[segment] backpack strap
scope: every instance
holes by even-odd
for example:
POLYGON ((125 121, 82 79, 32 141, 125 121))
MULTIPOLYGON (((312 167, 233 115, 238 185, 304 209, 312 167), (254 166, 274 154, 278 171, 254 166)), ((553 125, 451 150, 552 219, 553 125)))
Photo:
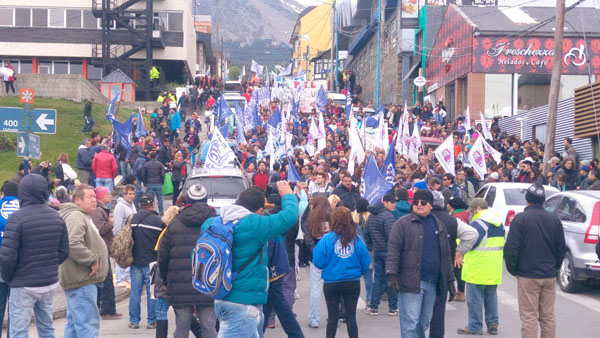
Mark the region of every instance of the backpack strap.
POLYGON ((262 263, 262 254, 264 246, 263 244, 255 253, 254 253, 252 257, 245 262, 235 273, 238 274, 242 272, 257 256, 261 255, 261 260, 260 258, 259 264, 262 263))

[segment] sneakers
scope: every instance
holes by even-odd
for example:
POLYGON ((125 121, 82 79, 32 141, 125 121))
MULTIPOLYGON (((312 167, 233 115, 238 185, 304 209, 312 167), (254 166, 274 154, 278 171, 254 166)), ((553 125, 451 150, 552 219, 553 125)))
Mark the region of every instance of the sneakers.
POLYGON ((378 314, 378 309, 372 308, 371 307, 367 313, 369 315, 373 316, 377 316, 378 314))
POLYGON ((267 328, 271 329, 275 329, 276 326, 273 322, 272 324, 268 324, 267 327, 267 328))
POLYGON ((472 331, 467 327, 463 327, 465 328, 461 328, 457 329, 457 333, 460 335, 481 335, 484 333, 481 331, 472 331))
POLYGON ((133 324, 129 323, 128 326, 129 328, 134 329, 139 329, 139 324, 133 324))
POLYGON ((465 293, 460 291, 457 291, 453 299, 453 301, 458 302, 465 302, 465 293))
POLYGON ((399 314, 398 310, 389 310, 388 312, 388 316, 398 316, 399 314))
POLYGON ((370 310, 370 307, 368 306, 366 306, 364 310, 365 314, 369 314, 370 310))
POLYGON ((123 315, 119 313, 114 313, 116 314, 109 314, 103 315, 100 317, 104 320, 116 320, 120 319, 123 315))
POLYGON ((308 325, 309 327, 310 328, 317 329, 319 328, 319 324, 317 323, 310 323, 310 321, 308 325))
POLYGON ((494 324, 490 324, 488 328, 488 334, 493 335, 497 335, 498 333, 498 324, 496 323, 492 323, 494 324))
POLYGON ((146 328, 149 329, 156 329, 157 325, 157 324, 155 321, 154 323, 148 324, 146 328))

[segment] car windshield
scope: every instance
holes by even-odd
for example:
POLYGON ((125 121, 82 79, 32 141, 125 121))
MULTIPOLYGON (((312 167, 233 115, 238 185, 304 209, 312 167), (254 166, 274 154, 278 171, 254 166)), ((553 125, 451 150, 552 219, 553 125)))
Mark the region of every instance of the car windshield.
POLYGON ((208 176, 196 177, 190 180, 189 185, 187 184, 186 188, 194 184, 201 183, 207 191, 207 195, 209 199, 213 198, 218 199, 236 199, 240 193, 246 189, 245 181, 240 177, 222 176, 216 177, 208 176))
MULTIPOLYGON (((525 197, 526 190, 528 189, 522 188, 520 189, 504 189, 504 193, 506 202, 506 205, 519 205, 523 206, 527 204, 525 197)), ((545 194, 547 200, 551 196, 557 192, 546 189, 545 194)))
POLYGON ((236 102, 243 110, 244 106, 244 100, 226 100, 228 104, 228 105, 233 112, 235 112, 236 102))

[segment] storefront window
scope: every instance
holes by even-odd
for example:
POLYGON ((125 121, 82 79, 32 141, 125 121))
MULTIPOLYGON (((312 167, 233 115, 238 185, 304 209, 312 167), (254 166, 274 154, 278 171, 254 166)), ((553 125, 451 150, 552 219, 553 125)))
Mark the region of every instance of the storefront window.
POLYGON ((519 74, 517 94, 518 96, 518 111, 525 111, 549 104, 548 103, 548 99, 551 79, 551 74, 519 74))
POLYGON ((504 116, 508 115, 512 115, 512 74, 485 74, 485 111, 484 113, 486 118, 491 118, 502 115, 504 116))
POLYGON ((588 75, 561 75, 561 83, 559 95, 559 100, 563 100, 574 96, 574 90, 582 86, 589 84, 589 79, 588 75))

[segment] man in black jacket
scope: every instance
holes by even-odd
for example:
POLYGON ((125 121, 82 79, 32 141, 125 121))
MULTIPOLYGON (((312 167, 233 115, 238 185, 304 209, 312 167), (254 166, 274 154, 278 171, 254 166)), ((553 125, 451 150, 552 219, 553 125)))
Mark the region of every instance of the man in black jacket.
POLYGON ((86 138, 79 147, 77 152, 76 163, 76 167, 78 170, 80 182, 88 185, 91 174, 92 168, 92 161, 93 159, 90 150, 91 144, 91 140, 86 138))
POLYGON ((454 277, 450 247, 446 227, 438 216, 431 214, 433 207, 433 195, 429 190, 421 189, 416 191, 413 197, 413 207, 412 212, 396 221, 393 226, 388 243, 388 252, 386 262, 386 272, 389 292, 398 292, 398 299, 400 314, 400 324, 402 337, 410 337, 415 336, 424 337, 431 320, 435 299, 437 293, 444 295, 453 287, 454 277))
MULTIPOLYGON (((396 203, 395 196, 391 194, 386 194, 381 201, 367 208, 370 213, 366 226, 365 238, 368 246, 373 248, 374 280, 371 302, 367 314, 372 315, 378 315, 378 308, 381 296, 385 288, 387 281, 385 273, 385 265, 387 253, 387 245, 390 233, 395 220, 392 212, 395 208, 396 203)), ((397 293, 392 293, 388 288, 388 307, 389 305, 388 315, 393 316, 398 316, 397 293)))
POLYGON ((342 205, 348 208, 353 212, 356 208, 356 202, 360 197, 356 187, 352 183, 352 176, 346 171, 341 173, 340 172, 341 179, 341 183, 336 187, 332 193, 336 195, 340 198, 342 205))
POLYGON ((523 212, 514 217, 504 248, 504 257, 507 270, 518 279, 518 297, 520 317, 522 322, 521 331, 523 337, 537 337, 538 324, 541 328, 541 337, 554 337, 556 328, 555 323, 554 307, 556 292, 556 283, 555 279, 557 271, 560 267, 566 252, 564 233, 561 221, 554 215, 544 210, 542 205, 545 200, 545 192, 542 185, 534 184, 527 189, 525 197, 528 205, 523 212))
POLYGON ((149 264, 157 260, 156 252, 154 249, 160 235, 165 226, 158 215, 154 210, 153 201, 154 199, 152 195, 143 194, 140 200, 140 209, 137 213, 133 215, 131 222, 132 232, 132 237, 134 242, 133 251, 133 261, 130 268, 131 282, 131 290, 129 302, 129 327, 133 329, 139 329, 140 315, 140 307, 142 288, 146 285, 148 329, 152 329, 156 328, 156 317, 155 310, 156 300, 150 298, 150 275, 149 264))
POLYGON ((58 267, 69 257, 69 245, 68 232, 63 218, 54 210, 45 204, 48 199, 47 183, 43 177, 37 174, 30 174, 25 176, 19 185, 18 193, 20 208, 8 217, 0 250, 0 264, 2 279, 9 284, 11 294, 9 304, 10 337, 27 336, 29 331, 31 316, 34 309, 38 336, 43 337, 54 337, 54 331, 52 319, 54 298, 58 284, 58 267))
POLYGON ((146 187, 146 193, 152 196, 156 196, 158 203, 159 214, 163 216, 163 210, 162 187, 164 181, 165 175, 165 169, 162 163, 157 160, 157 153, 153 151, 149 154, 150 160, 145 163, 141 171, 141 177, 145 187, 146 187))
MULTIPOLYGON (((192 283, 192 266, 190 262, 190 255, 201 232, 201 226, 207 219, 216 215, 215 210, 207 204, 207 191, 202 185, 196 184, 188 189, 186 193, 186 206, 169 225, 160 242, 158 261, 160 274, 166 285, 168 302, 173 306, 176 317, 176 329, 173 337, 188 337, 193 317, 194 309, 196 307, 202 329, 202 338, 216 338, 217 334, 215 329, 216 319, 212 299, 193 288, 192 283)), ((166 321, 159 321, 159 330, 167 325, 166 321)))

